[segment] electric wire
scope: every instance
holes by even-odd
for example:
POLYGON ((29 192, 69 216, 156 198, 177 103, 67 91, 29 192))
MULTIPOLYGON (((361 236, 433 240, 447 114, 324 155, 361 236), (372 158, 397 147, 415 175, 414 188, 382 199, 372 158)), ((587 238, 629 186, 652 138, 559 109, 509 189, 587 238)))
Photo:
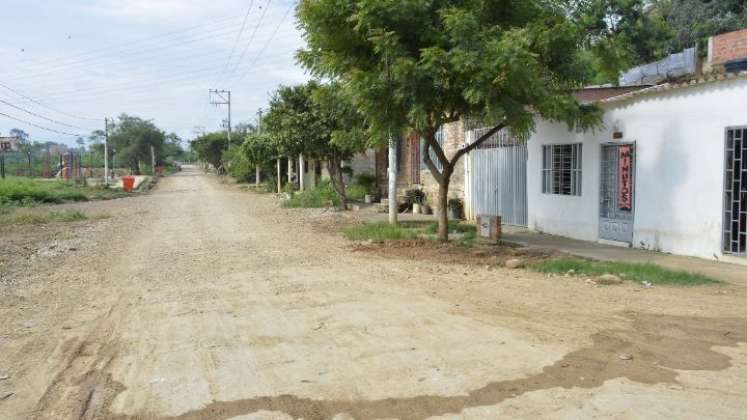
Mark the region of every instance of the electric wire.
POLYGON ((2 87, 7 90, 28 101, 36 104, 47 109, 72 118, 83 120, 100 121, 100 118, 95 118, 89 117, 79 116, 62 111, 58 110, 47 105, 31 97, 26 95, 15 89, 10 87, 3 83, 0 83, 0 87, 2 87))
POLYGON ((15 109, 36 117, 58 125, 64 126, 69 128, 80 129, 84 129, 81 127, 72 125, 52 119, 45 116, 26 109, 18 106, 12 103, 6 101, 0 98, 0 102, 15 109))
MULTIPOLYGON (((278 23, 271 35, 265 43, 262 48, 252 61, 250 66, 252 66, 259 60, 270 44, 273 41, 282 25, 287 18, 290 13, 295 7, 295 3, 290 3, 288 8, 283 16, 278 23)), ((235 83, 241 82, 248 73, 244 71, 235 83)))
POLYGON ((0 116, 4 116, 5 117, 30 126, 40 129, 54 133, 64 135, 75 137, 84 137, 79 134, 71 133, 50 128, 22 119, 0 112, 0 116))

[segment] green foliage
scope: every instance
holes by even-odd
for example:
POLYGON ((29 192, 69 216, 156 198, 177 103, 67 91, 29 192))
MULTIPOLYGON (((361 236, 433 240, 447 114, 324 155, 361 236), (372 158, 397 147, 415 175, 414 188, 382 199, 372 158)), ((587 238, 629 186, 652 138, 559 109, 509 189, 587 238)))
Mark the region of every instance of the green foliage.
POLYGON ((375 175, 367 173, 362 173, 355 176, 355 184, 365 189, 368 194, 373 194, 377 192, 378 186, 378 179, 375 175))
POLYGON ((249 133, 246 137, 241 147, 242 154, 250 165, 254 167, 258 166, 262 169, 271 169, 274 159, 279 156, 279 152, 271 136, 267 133, 249 133))
POLYGON ((10 177, 0 181, 0 205, 4 205, 25 206, 44 203, 61 203, 69 201, 86 201, 88 198, 83 188, 77 186, 73 183, 61 181, 43 181, 10 177))
POLYGON ((118 117, 116 122, 110 125, 109 146, 110 153, 115 153, 117 161, 136 171, 141 171, 140 162, 151 163, 151 146, 155 152, 157 165, 165 163, 166 151, 173 152, 175 146, 174 141, 179 138, 171 135, 168 147, 165 133, 155 126, 154 122, 137 117, 123 114, 118 117))
POLYGON ((413 204, 421 204, 425 203, 426 198, 426 194, 422 190, 418 189, 410 189, 405 192, 405 198, 408 204, 412 205, 413 204))
POLYGON ((346 194, 348 199, 353 200, 360 201, 364 199, 366 194, 370 194, 368 189, 364 186, 356 184, 353 184, 346 189, 346 194))
POLYGON ((539 262, 530 267, 534 270, 543 273, 550 273, 563 274, 572 273, 576 275, 599 276, 606 274, 619 275, 622 279, 641 282, 646 281, 656 285, 677 285, 688 286, 720 283, 718 280, 699 274, 682 271, 669 270, 651 263, 641 264, 637 263, 593 261, 574 258, 562 258, 539 262))
POLYGON ((226 132, 215 132, 201 136, 191 142, 191 149, 197 154, 198 158, 210 164, 217 169, 223 167, 223 154, 227 147, 228 143, 228 137, 226 132))
POLYGON ((391 241, 396 240, 413 239, 417 238, 419 233, 419 229, 413 229, 413 225, 402 224, 398 225, 392 225, 382 222, 380 223, 368 223, 343 229, 342 232, 347 239, 359 241, 364 240, 371 240, 377 242, 391 241))
POLYGON ((246 183, 254 180, 255 172, 255 167, 247 158, 243 151, 243 147, 241 146, 231 145, 229 149, 224 152, 222 159, 225 164, 228 173, 239 183, 246 183))
POLYGON ((333 207, 339 205, 339 200, 334 189, 329 182, 323 182, 314 188, 300 192, 294 193, 292 198, 283 202, 283 206, 287 208, 322 208, 333 207))

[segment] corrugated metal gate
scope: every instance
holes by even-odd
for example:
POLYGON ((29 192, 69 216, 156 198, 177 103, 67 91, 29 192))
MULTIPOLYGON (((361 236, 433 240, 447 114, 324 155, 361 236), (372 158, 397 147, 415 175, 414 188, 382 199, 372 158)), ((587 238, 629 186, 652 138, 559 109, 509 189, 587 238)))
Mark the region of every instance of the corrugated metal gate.
MULTIPOLYGON (((527 226, 528 215, 527 206, 527 165, 528 153, 526 141, 512 136, 505 129, 484 142, 479 148, 472 151, 467 157, 465 168, 466 174, 465 184, 466 188, 465 196, 467 218, 474 219, 479 215, 501 215, 503 224, 521 226, 527 226)), ((475 129, 467 132, 467 142, 473 142, 489 129, 475 129)))

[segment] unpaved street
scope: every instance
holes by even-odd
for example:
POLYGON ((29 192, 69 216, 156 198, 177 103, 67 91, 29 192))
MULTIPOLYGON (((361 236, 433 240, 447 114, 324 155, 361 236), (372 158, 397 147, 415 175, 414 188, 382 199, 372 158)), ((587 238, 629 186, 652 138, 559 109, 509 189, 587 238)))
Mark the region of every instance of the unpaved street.
POLYGON ((328 212, 281 209, 272 196, 249 193, 190 167, 185 172, 163 179, 149 195, 102 203, 76 204, 76 208, 107 213, 110 217, 77 226, 81 240, 74 251, 29 260, 15 272, 15 280, 0 285, 0 376, 0 419, 391 419, 598 418, 741 419, 747 412, 747 294, 744 287, 729 285, 688 288, 624 286, 593 287, 576 278, 551 278, 531 272, 386 258, 358 251, 329 228, 334 216, 328 212))

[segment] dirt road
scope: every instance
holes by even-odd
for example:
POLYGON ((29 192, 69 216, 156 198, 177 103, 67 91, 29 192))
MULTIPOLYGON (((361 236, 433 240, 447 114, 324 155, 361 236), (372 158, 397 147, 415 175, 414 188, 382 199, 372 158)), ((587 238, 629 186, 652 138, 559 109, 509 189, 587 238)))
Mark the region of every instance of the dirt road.
MULTIPOLYGON (((328 225, 329 213, 281 210, 273 197, 248 193, 188 167, 186 172, 164 179, 150 195, 104 203, 78 204, 76 208, 109 213, 110 218, 76 225, 76 245, 44 259, 39 250, 25 256, 0 289, 0 419, 344 419, 643 418, 744 418, 747 408, 747 292, 739 286, 643 289, 639 286, 592 287, 581 279, 548 277, 530 272, 385 258, 353 251, 349 242, 319 227, 328 225)), ((5 230, 6 239, 20 234, 5 230)))

